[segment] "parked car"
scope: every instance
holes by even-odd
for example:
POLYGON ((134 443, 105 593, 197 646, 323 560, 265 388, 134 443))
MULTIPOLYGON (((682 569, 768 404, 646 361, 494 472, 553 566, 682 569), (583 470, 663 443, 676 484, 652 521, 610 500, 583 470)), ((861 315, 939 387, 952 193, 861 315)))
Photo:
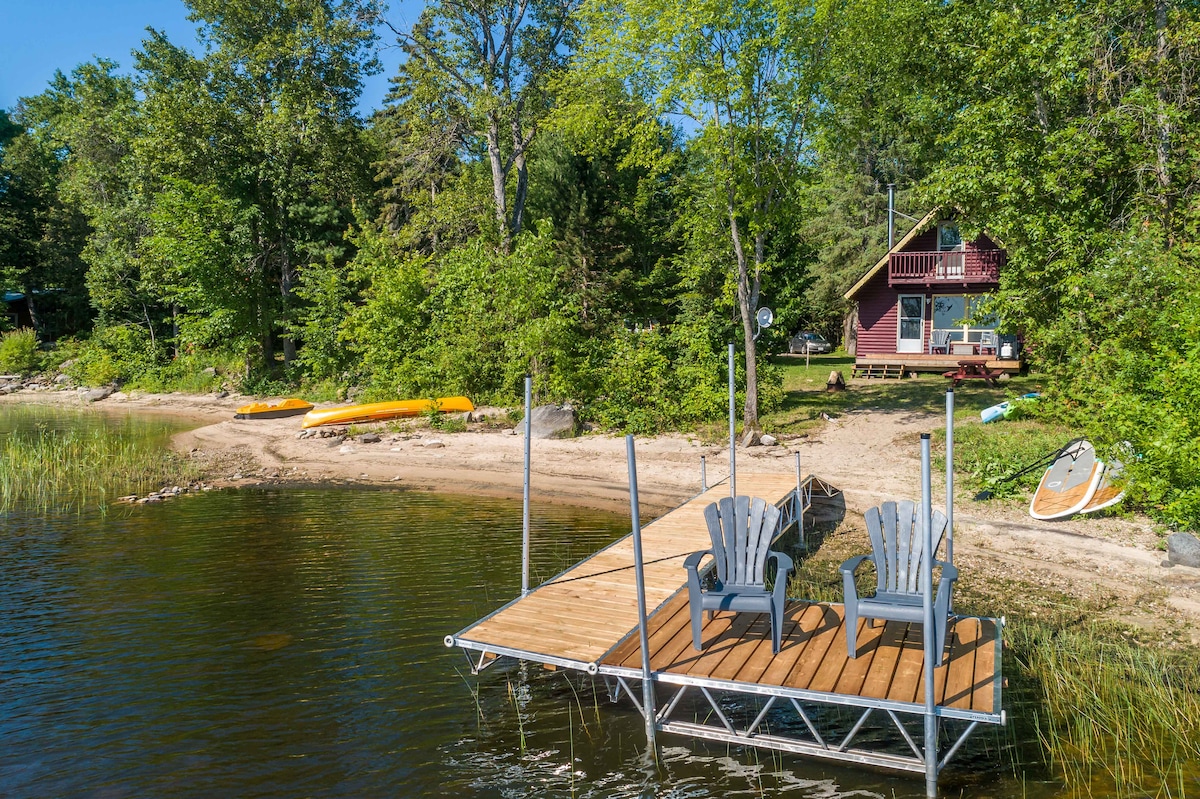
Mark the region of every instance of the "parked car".
POLYGON ((793 354, 827 354, 833 352, 833 345, 820 334, 809 331, 800 331, 789 339, 789 352, 793 354))

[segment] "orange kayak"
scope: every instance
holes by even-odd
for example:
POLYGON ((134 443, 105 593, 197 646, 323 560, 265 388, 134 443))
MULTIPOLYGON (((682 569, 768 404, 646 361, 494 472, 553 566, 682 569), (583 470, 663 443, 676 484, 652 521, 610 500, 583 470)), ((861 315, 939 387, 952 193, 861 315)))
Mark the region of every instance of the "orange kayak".
POLYGON ((290 398, 274 404, 257 402, 237 408, 234 419, 262 419, 279 418, 297 415, 308 412, 314 408, 314 404, 295 398, 290 398))
POLYGON ((329 424, 343 424, 380 421, 394 418, 418 416, 433 409, 439 412, 468 412, 474 410, 474 406, 467 397, 444 397, 433 400, 421 399, 364 404, 309 411, 302 420, 302 429, 329 424))

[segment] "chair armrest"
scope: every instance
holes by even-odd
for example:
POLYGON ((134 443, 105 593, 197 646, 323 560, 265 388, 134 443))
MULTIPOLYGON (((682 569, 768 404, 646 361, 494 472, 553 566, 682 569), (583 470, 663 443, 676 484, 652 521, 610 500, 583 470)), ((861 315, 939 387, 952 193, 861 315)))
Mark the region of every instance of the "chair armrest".
POLYGON ((794 571, 794 563, 790 556, 780 552, 768 551, 767 557, 776 561, 776 570, 773 593, 777 600, 782 603, 785 598, 788 581, 788 575, 794 571))
POLYGON ((844 575, 852 575, 863 562, 871 560, 873 556, 869 554, 856 556, 846 560, 838 569, 844 575))
POLYGON ((941 572, 939 582, 952 583, 958 579, 959 575, 957 568, 951 564, 935 559, 934 564, 940 568, 941 572))
POLYGON ((768 559, 775 559, 778 572, 785 573, 790 573, 794 571, 794 561, 785 553, 773 551, 768 551, 767 555, 768 559))
POLYGON ((707 555, 711 555, 711 549, 693 553, 687 556, 684 562, 683 567, 691 573, 697 573, 700 564, 703 558, 707 555))
POLYGON ((938 581, 936 595, 934 599, 935 611, 939 616, 944 616, 950 610, 950 595, 954 584, 958 578, 958 571, 956 567, 948 563, 935 560, 934 564, 940 568, 940 576, 938 581))

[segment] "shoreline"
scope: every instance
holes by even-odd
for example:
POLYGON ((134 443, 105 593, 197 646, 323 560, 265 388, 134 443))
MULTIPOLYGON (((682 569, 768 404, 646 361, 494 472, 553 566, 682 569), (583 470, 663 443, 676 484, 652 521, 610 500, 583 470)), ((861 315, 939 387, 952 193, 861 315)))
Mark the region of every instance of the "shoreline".
MULTIPOLYGON (((378 443, 364 443, 357 438, 299 438, 300 417, 264 420, 233 420, 234 409, 255 399, 243 396, 114 394, 100 402, 86 403, 74 391, 37 391, 0 396, 0 402, 83 408, 102 413, 157 413, 188 419, 198 426, 173 436, 173 448, 196 464, 206 481, 217 487, 268 485, 291 486, 343 483, 519 499, 523 492, 524 438, 507 425, 472 424, 466 432, 442 433, 419 419, 353 427, 378 433, 378 443)), ((1056 589, 1077 597, 1111 599, 1111 619, 1200 643, 1200 569, 1161 566, 1165 556, 1153 521, 1130 515, 1091 516, 1051 522, 1032 520, 1021 503, 1009 501, 973 502, 961 487, 955 497, 955 555, 971 563, 977 579, 1056 589)), ((795 453, 801 456, 803 473, 813 474, 840 490, 839 500, 822 511, 822 520, 862 530, 861 512, 883 500, 919 496, 918 436, 944 423, 939 415, 907 411, 854 411, 835 419, 809 436, 784 438, 778 445, 738 449, 737 473, 795 474, 795 453)), ((532 441, 531 500, 629 514, 629 489, 624 436, 593 433, 571 439, 532 441)), ((728 447, 680 434, 636 438, 640 506, 646 523, 699 492, 701 455, 706 458, 709 486, 728 477, 728 447)), ((944 481, 935 474, 934 497, 944 497, 944 481)))

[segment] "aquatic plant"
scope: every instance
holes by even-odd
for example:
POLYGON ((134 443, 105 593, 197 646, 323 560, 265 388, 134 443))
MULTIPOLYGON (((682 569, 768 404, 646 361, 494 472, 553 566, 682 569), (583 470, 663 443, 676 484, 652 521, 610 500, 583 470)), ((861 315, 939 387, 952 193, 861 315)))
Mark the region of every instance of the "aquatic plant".
POLYGON ((1024 678, 1035 684, 1039 700, 1028 708, 1047 756, 1061 774, 1073 796, 1107 795, 1173 797, 1186 796, 1185 785, 1195 785, 1200 773, 1200 670, 1194 654, 1140 645, 1104 628, 1092 625, 1071 629, 1053 629, 1047 625, 1029 622, 1011 625, 1006 637, 1024 678))
POLYGON ((161 441, 100 426, 72 425, 68 419, 66 424, 37 423, 0 435, 0 512, 22 507, 45 511, 81 510, 89 506, 103 506, 122 494, 141 493, 166 485, 186 483, 194 476, 191 467, 164 447, 161 441))

